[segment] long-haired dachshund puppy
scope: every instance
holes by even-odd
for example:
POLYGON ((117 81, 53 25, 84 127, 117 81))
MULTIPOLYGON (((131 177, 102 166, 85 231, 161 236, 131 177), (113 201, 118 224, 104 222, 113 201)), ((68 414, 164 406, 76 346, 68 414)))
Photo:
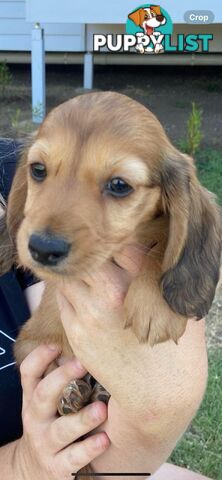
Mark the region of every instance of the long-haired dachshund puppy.
MULTIPOLYGON (((220 215, 212 194, 200 185, 192 159, 181 153, 171 144, 158 120, 150 111, 135 101, 121 94, 107 92, 83 95, 62 104, 49 113, 19 163, 10 194, 7 215, 7 227, 10 237, 17 245, 19 263, 30 269, 40 278, 47 282, 40 307, 22 329, 16 343, 15 354, 19 364, 34 347, 43 342, 57 343, 65 356, 74 356, 61 324, 55 296, 55 284, 63 276, 83 276, 85 272, 96 269, 127 245, 132 244, 144 245, 149 248, 140 276, 132 282, 125 300, 125 322, 123 327, 131 327, 140 342, 147 342, 151 345, 171 339, 176 342, 184 332, 188 317, 201 318, 207 314, 212 302, 219 276, 221 245, 220 215)), ((83 405, 86 400, 82 398, 78 407, 72 407, 76 400, 70 385, 60 402, 60 413, 66 413, 83 405)))

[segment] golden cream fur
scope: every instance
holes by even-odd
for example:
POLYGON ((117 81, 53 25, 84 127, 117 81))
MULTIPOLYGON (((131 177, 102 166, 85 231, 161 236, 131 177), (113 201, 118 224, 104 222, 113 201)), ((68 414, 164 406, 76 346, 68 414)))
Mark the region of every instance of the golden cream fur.
POLYGON ((47 291, 60 275, 82 275, 91 269, 96 269, 105 261, 113 257, 124 245, 134 243, 153 247, 146 259, 140 277, 133 282, 126 299, 126 324, 132 326, 140 341, 148 341, 152 344, 172 338, 176 341, 183 334, 187 316, 200 318, 206 314, 211 304, 218 278, 221 243, 220 217, 212 195, 199 184, 192 159, 176 150, 169 141, 162 127, 154 115, 141 105, 126 96, 110 92, 84 95, 66 102, 53 110, 44 121, 32 143, 23 156, 14 180, 8 206, 8 227, 11 237, 16 237, 20 263, 47 281, 47 291), (33 261, 28 248, 28 242, 32 233, 47 231, 60 236, 71 242, 71 249, 67 258, 56 267, 50 268, 33 261), (108 181, 115 177, 123 178, 134 190, 123 198, 117 198, 107 193, 104 187, 108 181), (37 182, 30 176, 30 165, 36 162, 43 163, 48 171, 44 182, 37 182))
POLYGON ((16 358, 19 363, 40 342, 58 343, 64 355, 73 355, 61 324, 55 297, 55 284, 63 276, 79 276, 83 279, 85 273, 98 269, 103 262, 114 257, 125 245, 134 244, 147 246, 148 250, 141 273, 130 286, 125 302, 125 326, 131 327, 140 342, 147 342, 151 345, 171 339, 176 342, 184 332, 188 317, 201 318, 207 313, 211 305, 218 280, 221 248, 221 229, 219 212, 212 195, 200 185, 192 158, 181 153, 171 144, 158 120, 150 111, 135 101, 121 94, 107 92, 83 95, 64 103, 50 112, 24 153, 17 170, 10 194, 7 216, 7 226, 10 237, 16 244, 20 264, 30 269, 40 278, 46 280, 46 287, 40 307, 22 329, 16 344, 16 358), (28 246, 30 237, 35 231, 43 235, 47 232, 63 239, 71 245, 67 257, 55 266, 44 265, 33 259, 28 246), (113 196, 106 188, 112 178, 121 178, 132 188, 129 194, 123 197, 113 196), (36 181, 31 174, 31 164, 43 164, 47 174, 42 182, 36 181))

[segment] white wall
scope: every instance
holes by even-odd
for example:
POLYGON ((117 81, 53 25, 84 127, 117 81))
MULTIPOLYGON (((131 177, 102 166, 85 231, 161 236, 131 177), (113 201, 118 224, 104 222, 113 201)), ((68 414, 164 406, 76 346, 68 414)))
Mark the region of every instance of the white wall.
MULTIPOLYGON (((25 8, 25 0, 0 0, 0 51, 31 51, 31 34, 32 24, 25 21, 25 17, 26 13, 25 8)), ((49 52, 81 52, 85 51, 85 24, 42 24, 42 25, 45 29, 45 49, 49 52)), ((194 25, 180 24, 174 26, 174 33, 214 33, 214 41, 210 43, 210 52, 222 52, 222 24, 217 23, 208 25, 194 25)), ((87 39, 92 46, 92 33, 125 33, 125 25, 96 24, 87 26, 88 32, 87 39)), ((164 7, 168 6, 169 0, 165 0, 160 4, 164 7)), ((193 0, 194 9, 199 0, 193 0)), ((215 9, 217 1, 213 3, 215 9)), ((222 12, 222 3, 220 9, 222 12)))
MULTIPOLYGON (((0 0, 0 51, 31 51, 31 34, 32 24, 25 21, 26 13, 25 0, 0 0)), ((45 28, 45 47, 46 51, 78 51, 80 52, 85 50, 84 39, 85 26, 81 24, 45 24, 41 25, 45 28)))

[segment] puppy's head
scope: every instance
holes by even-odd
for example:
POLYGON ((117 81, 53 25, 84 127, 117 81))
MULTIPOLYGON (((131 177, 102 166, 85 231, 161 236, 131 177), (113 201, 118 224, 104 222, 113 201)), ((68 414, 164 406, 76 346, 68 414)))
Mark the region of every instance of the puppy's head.
POLYGON ((138 226, 146 217, 146 221, 154 216, 161 194, 161 186, 153 184, 152 171, 145 160, 148 153, 152 165, 158 160, 159 150, 158 144, 152 141, 158 134, 159 124, 145 108, 122 95, 109 93, 84 95, 65 103, 52 111, 44 121, 32 145, 27 151, 17 172, 9 199, 8 222, 11 233, 17 230, 17 225, 21 223, 18 233, 18 248, 20 261, 42 278, 57 274, 77 274, 98 265, 114 255, 123 245, 136 241, 138 234, 138 226), (23 209, 19 208, 24 218, 18 215, 18 195, 22 195, 23 209))
POLYGON ((155 28, 165 24, 166 23, 166 19, 162 14, 161 10, 159 6, 151 6, 148 8, 140 8, 128 15, 128 18, 134 22, 137 26, 139 26, 144 29, 144 30, 149 36, 149 31, 148 27, 155 28))
POLYGON ((24 156, 16 174, 9 200, 8 215, 8 225, 12 237, 16 235, 19 255, 21 263, 31 269, 41 278, 49 278, 58 275, 78 275, 96 268, 127 244, 164 242, 161 285, 164 297, 172 309, 186 316, 195 316, 199 318, 205 314, 212 302, 219 271, 220 238, 219 215, 212 199, 197 181, 192 160, 179 152, 171 145, 157 119, 144 107, 126 96, 108 92, 84 95, 71 100, 54 109, 45 119, 34 141, 24 156), (162 223, 165 227, 162 241, 158 225, 162 223))

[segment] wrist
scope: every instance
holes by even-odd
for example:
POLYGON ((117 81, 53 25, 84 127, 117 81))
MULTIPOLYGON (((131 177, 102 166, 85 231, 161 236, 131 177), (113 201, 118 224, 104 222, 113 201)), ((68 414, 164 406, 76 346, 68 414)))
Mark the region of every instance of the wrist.
POLYGON ((13 455, 12 458, 12 464, 13 480, 16 478, 18 480, 27 480, 31 477, 28 474, 25 464, 25 450, 23 447, 23 437, 21 438, 15 442, 13 455))
POLYGON ((4 480, 14 480, 15 478, 18 480, 23 480, 23 477, 19 474, 17 466, 16 453, 17 447, 19 440, 12 442, 0 448, 0 459, 1 471, 1 475, 4 480))

